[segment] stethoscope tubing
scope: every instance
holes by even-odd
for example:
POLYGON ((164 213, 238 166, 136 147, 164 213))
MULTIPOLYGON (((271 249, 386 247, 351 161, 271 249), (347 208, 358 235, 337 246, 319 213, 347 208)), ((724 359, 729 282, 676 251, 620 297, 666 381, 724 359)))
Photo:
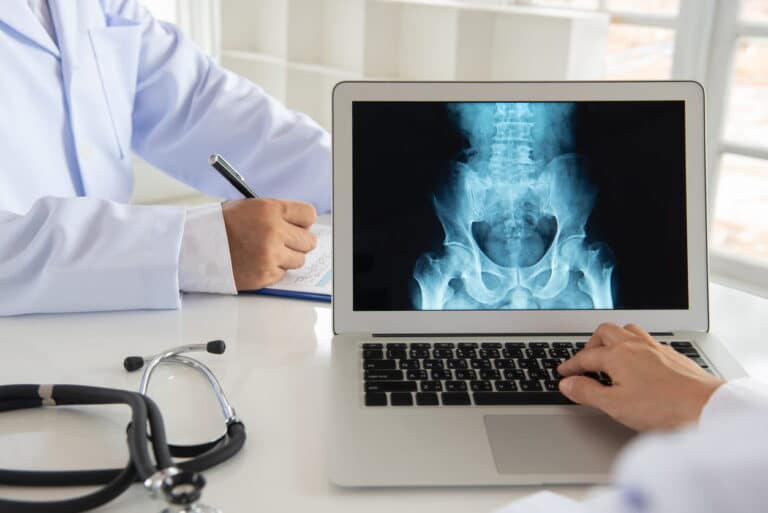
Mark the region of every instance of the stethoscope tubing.
POLYGON ((87 495, 58 501, 32 502, 0 499, 0 513, 75 513, 98 507, 118 497, 134 482, 139 481, 155 493, 157 486, 161 486, 172 504, 183 504, 175 501, 197 500, 205 479, 194 475, 226 461, 242 449, 246 438, 244 425, 239 419, 212 371, 203 363, 178 353, 203 350, 219 355, 225 351, 225 342, 218 340, 202 344, 180 346, 150 357, 127 357, 123 363, 127 371, 135 370, 148 363, 142 378, 139 392, 99 387, 75 385, 0 385, 0 412, 51 406, 108 404, 125 404, 131 408, 131 421, 126 430, 127 443, 130 457, 125 467, 109 469, 46 471, 12 470, 0 469, 0 485, 39 487, 44 486, 103 486, 99 490, 87 495), (227 427, 225 434, 213 441, 195 445, 168 445, 161 412, 155 402, 146 395, 151 374, 160 363, 172 363, 194 368, 207 378, 215 393, 227 427), (183 481, 191 476, 198 481, 196 495, 186 495, 186 490, 175 496, 173 490, 174 476, 182 476, 185 472, 187 477, 176 477, 183 481), (172 457, 189 459, 175 463, 172 457), (154 460, 150 456, 150 441, 154 460))
MULTIPOLYGON (((178 458, 195 458, 174 464, 183 471, 201 472, 222 463, 235 454, 243 447, 246 438, 244 425, 240 422, 230 422, 227 427, 227 434, 214 441, 195 445, 168 445, 170 456, 178 458)), ((80 486, 103 485, 108 483, 124 472, 124 468, 80 470, 33 471, 0 469, 0 484, 11 486, 28 486, 32 487, 45 486, 80 486)), ((0 412, 42 407, 42 400, 38 395, 39 385, 0 385, 0 412)), ((60 396, 61 387, 73 387, 84 388, 74 385, 59 385, 54 387, 56 398, 60 396)), ((142 481, 141 475, 134 473, 134 481, 142 481)), ((66 403, 56 400, 56 404, 78 404, 73 402, 66 403)), ((109 404, 104 402, 95 404, 109 404)))
MULTIPOLYGON (((67 471, 67 477, 78 484, 104 484, 104 480, 98 483, 84 483, 83 478, 111 478, 103 488, 85 496, 57 501, 31 502, 0 499, 0 513, 70 513, 95 508, 112 500, 124 492, 137 477, 145 479, 157 471, 150 456, 146 434, 134 426, 149 426, 157 443, 153 443, 153 452, 159 468, 172 467, 173 462, 165 440, 165 432, 159 408, 149 397, 133 392, 115 389, 75 385, 53 385, 45 399, 54 404, 45 404, 40 392, 41 385, 0 385, 0 411, 8 411, 21 408, 25 409, 45 406, 111 404, 127 404, 131 409, 131 423, 127 430, 130 459, 127 467, 111 473, 86 471, 67 471)), ((25 471, 20 473, 3 469, 0 473, 0 483, 27 486, 42 486, 44 482, 55 482, 50 472, 25 471)))

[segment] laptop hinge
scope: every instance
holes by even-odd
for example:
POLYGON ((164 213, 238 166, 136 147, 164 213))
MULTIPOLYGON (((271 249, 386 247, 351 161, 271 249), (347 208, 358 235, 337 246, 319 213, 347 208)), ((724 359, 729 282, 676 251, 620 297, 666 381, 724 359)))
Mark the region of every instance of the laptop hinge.
MULTIPOLYGON (((385 337, 390 338, 407 337, 411 338, 420 337, 498 337, 517 337, 544 336, 548 337, 557 336, 591 336, 592 332, 554 332, 550 333, 544 332, 538 332, 534 333, 430 333, 426 334, 422 333, 418 334, 371 334, 372 337, 385 337)), ((671 336, 675 333, 669 332, 650 332, 652 336, 671 336)))

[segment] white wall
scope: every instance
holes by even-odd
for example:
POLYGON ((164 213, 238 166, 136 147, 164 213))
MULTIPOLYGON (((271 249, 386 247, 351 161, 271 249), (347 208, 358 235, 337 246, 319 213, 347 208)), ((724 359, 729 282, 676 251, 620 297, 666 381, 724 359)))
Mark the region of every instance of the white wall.
MULTIPOLYGON (((432 0, 223 0, 214 3, 220 10, 213 13, 202 8, 197 11, 216 25, 215 44, 202 44, 206 48, 221 47, 221 64, 261 85, 267 92, 293 108, 305 112, 329 130, 331 123, 331 90, 338 81, 358 79, 427 80, 570 80, 602 78, 609 20, 604 13, 545 9, 530 7, 506 7, 432 0)), ((138 162, 134 198, 135 202, 200 201, 192 190, 138 162)))

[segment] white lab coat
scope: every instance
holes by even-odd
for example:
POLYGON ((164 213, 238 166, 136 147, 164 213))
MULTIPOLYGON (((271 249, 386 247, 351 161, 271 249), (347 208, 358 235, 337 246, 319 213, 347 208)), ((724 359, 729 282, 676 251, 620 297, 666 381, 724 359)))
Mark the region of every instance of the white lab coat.
POLYGON ((4 0, 0 13, 0 278, 0 315, 36 312, 178 307, 178 255, 186 212, 185 208, 125 206, 133 191, 131 151, 180 180, 208 194, 224 198, 238 197, 238 193, 206 164, 209 153, 223 153, 261 195, 311 201, 321 213, 330 209, 330 136, 306 116, 289 111, 250 82, 220 68, 171 24, 158 22, 134 0, 49 0, 57 41, 52 40, 24 0, 4 0))
POLYGON ((615 488, 596 492, 581 503, 550 492, 541 492, 511 504, 498 513, 768 513, 768 384, 748 378, 726 383, 718 389, 705 407, 698 425, 674 433, 659 433, 641 436, 620 456, 614 470, 615 488))

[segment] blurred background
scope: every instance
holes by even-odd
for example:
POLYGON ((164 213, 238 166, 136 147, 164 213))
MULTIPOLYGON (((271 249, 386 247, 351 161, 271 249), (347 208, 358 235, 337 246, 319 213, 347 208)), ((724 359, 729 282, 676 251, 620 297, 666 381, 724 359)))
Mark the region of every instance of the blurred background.
MULTIPOLYGON (((330 130, 331 89, 336 82, 349 79, 456 80, 585 80, 692 79, 704 84, 707 96, 707 146, 710 223, 710 269, 713 280, 768 296, 768 0, 222 0, 142 0, 158 19, 175 23, 223 66, 247 77, 292 108, 305 112, 330 130)), ((192 204, 209 200, 138 160, 134 202, 192 204)))

